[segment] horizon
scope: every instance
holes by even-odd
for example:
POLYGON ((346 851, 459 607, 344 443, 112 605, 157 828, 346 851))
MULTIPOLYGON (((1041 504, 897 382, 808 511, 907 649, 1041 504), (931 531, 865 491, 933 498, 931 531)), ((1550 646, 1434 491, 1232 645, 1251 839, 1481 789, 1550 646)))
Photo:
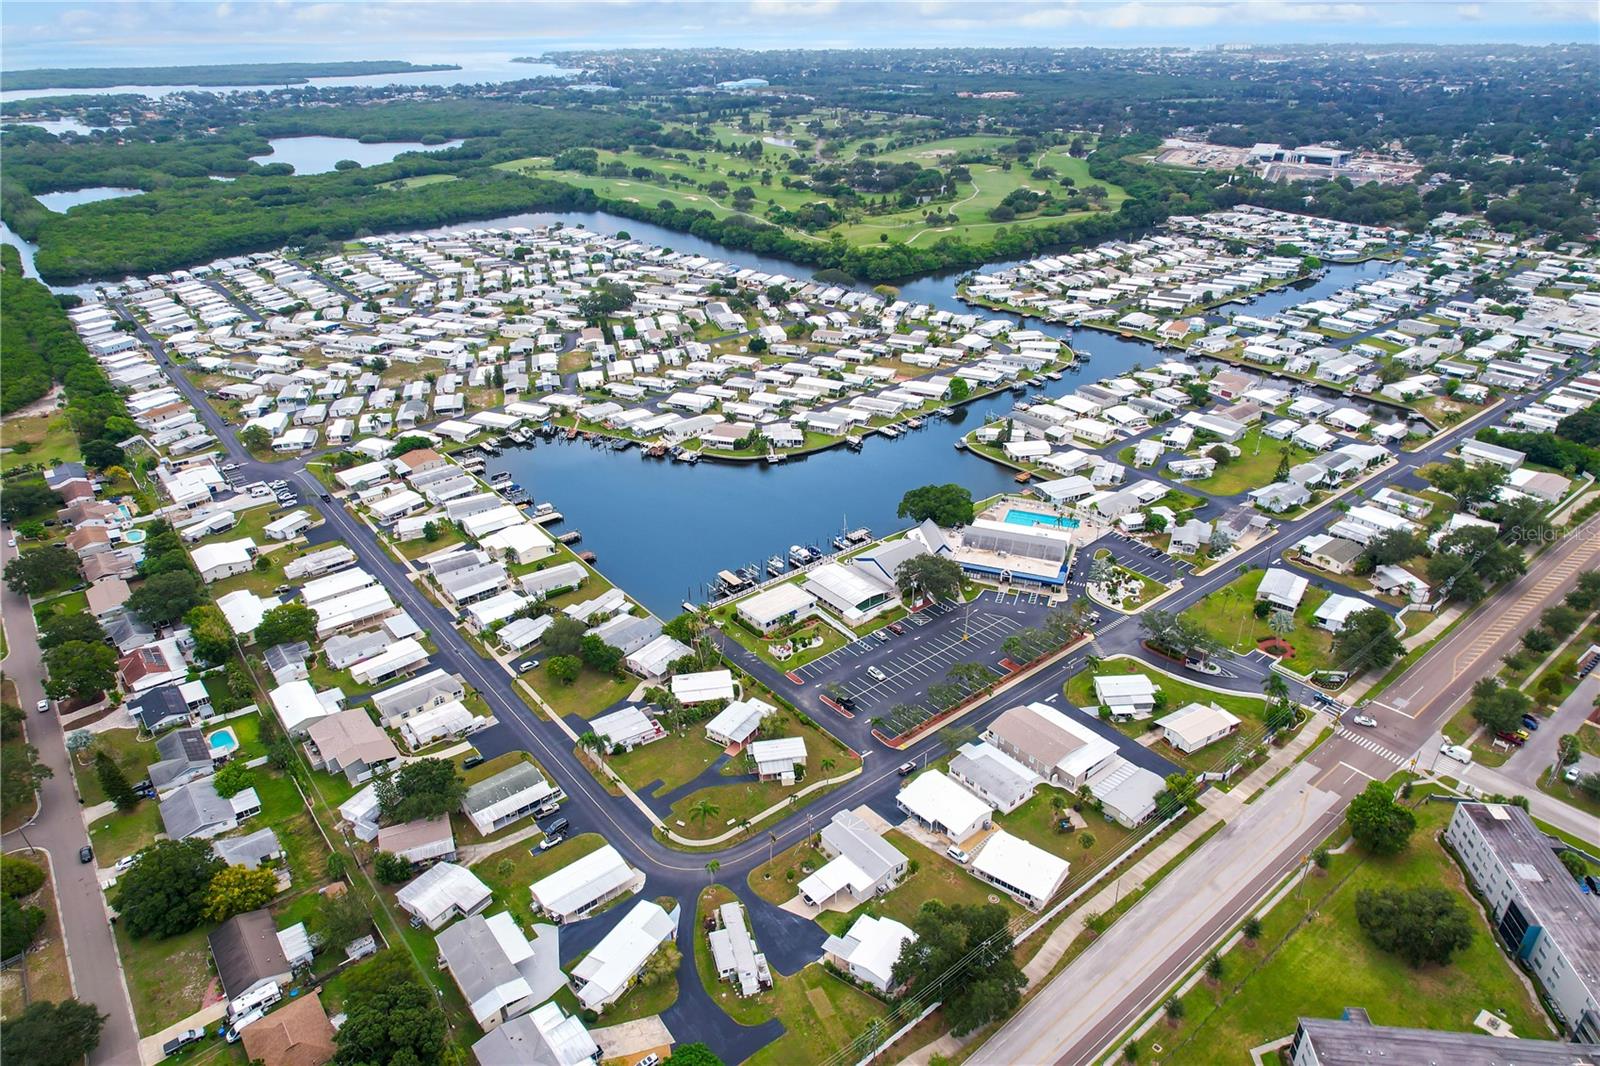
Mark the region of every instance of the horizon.
POLYGON ((93 4, 58 4, 28 1, 6 4, 0 70, 375 60, 426 63, 492 61, 561 51, 720 48, 750 51, 875 49, 889 32, 900 48, 1175 48, 1186 49, 1304 47, 1508 47, 1592 45, 1600 41, 1600 5, 1589 3, 1474 3, 1403 0, 1328 5, 1286 0, 1202 0, 1198 2, 1081 2, 1012 4, 1004 22, 977 15, 973 5, 934 0, 914 3, 758 0, 742 3, 616 3, 603 6, 628 13, 602 35, 593 31, 595 3, 563 3, 530 5, 369 2, 177 4, 130 0, 93 4), (797 20, 807 44, 794 44, 797 20), (1249 37, 1241 40, 1239 26, 1251 26, 1249 37))

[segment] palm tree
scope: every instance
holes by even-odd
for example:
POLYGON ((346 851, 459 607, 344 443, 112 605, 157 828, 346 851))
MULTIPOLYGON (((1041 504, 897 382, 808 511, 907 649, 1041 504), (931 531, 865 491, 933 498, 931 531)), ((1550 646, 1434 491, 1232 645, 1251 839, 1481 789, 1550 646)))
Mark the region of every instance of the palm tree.
POLYGON ((701 823, 702 830, 707 820, 716 817, 720 812, 720 806, 709 799, 700 799, 690 810, 688 816, 691 822, 697 820, 701 823))
POLYGON ((708 874, 708 880, 714 880, 716 874, 720 867, 720 861, 714 859, 709 861, 705 864, 705 868, 708 874))
POLYGON ((1288 686, 1283 677, 1274 671, 1269 671, 1263 682, 1263 690, 1269 700, 1281 702, 1288 699, 1289 694, 1288 686))
POLYGON ((1295 620, 1293 615, 1289 610, 1273 610, 1268 617, 1268 627, 1275 635, 1281 638, 1285 637, 1295 630, 1295 620))
POLYGON ((588 731, 580 735, 578 740, 580 747, 591 752, 598 758, 602 756, 604 751, 604 741, 598 734, 592 731, 588 731))
POLYGON ((830 771, 835 767, 836 763, 832 758, 822 758, 819 763, 819 767, 824 776, 827 776, 830 771))

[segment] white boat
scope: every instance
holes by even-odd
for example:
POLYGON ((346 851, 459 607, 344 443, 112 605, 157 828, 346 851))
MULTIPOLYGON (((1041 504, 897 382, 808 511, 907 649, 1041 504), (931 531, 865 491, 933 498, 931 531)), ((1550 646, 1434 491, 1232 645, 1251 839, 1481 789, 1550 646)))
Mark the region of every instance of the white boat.
POLYGON ((791 564, 798 567, 807 564, 811 559, 811 554, 803 547, 799 545, 791 545, 789 552, 789 557, 791 564))

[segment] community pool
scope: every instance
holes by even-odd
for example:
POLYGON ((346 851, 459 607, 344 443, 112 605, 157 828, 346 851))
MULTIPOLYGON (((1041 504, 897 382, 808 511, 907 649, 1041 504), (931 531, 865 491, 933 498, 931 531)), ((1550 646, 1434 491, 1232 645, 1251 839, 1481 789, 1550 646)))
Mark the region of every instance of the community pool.
POLYGON ((222 757, 230 754, 240 746, 233 731, 229 728, 224 727, 208 735, 207 740, 213 758, 222 757))
POLYGON ((1044 514, 1014 508, 1007 511, 1004 519, 1005 523, 1027 526, 1043 526, 1064 529, 1077 529, 1080 524, 1077 519, 1044 514))

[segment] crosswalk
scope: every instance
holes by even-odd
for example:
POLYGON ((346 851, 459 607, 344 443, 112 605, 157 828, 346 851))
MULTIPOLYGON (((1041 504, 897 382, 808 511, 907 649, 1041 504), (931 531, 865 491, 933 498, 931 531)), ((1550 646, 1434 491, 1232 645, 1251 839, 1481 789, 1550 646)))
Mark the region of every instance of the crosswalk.
POLYGON ((1370 736, 1350 729, 1341 729, 1337 737, 1375 754, 1399 767, 1404 767, 1412 761, 1412 756, 1397 754, 1370 736))

